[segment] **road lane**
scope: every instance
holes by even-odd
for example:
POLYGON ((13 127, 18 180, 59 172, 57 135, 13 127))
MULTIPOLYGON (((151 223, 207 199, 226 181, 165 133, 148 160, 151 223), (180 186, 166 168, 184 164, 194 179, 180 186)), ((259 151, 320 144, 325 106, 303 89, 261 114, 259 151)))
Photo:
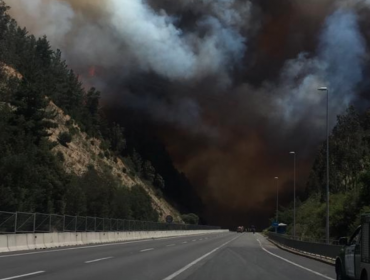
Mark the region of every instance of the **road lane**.
MULTIPOLYGON (((102 271, 105 271, 104 266, 106 265, 112 271, 118 270, 126 263, 128 271, 134 272, 133 275, 137 274, 134 269, 141 270, 143 266, 139 264, 143 262, 150 264, 156 261, 149 252, 139 252, 152 247, 154 251, 162 251, 162 255, 169 253, 173 255, 177 254, 181 256, 181 251, 187 246, 187 251, 194 251, 195 255, 198 249, 201 253, 209 247, 213 248, 213 243, 217 243, 228 238, 230 234, 209 234, 207 240, 198 241, 203 235, 152 240, 148 240, 139 242, 133 242, 110 244, 106 244, 106 246, 88 246, 72 248, 74 250, 65 250, 65 248, 58 250, 50 250, 8 254, 0 254, 0 280, 4 278, 11 277, 15 275, 27 274, 36 271, 45 271, 45 278, 40 277, 35 279, 84 279, 79 275, 89 275, 87 279, 102 279, 98 277, 94 278, 102 271), (84 266, 86 261, 104 258, 111 255, 114 259, 103 262, 96 263, 88 268, 84 266), (166 247, 169 243, 175 243, 179 246, 166 247), (116 267, 111 268, 109 263, 114 263, 116 267), (187 245, 181 243, 187 241, 187 245), (191 240, 197 241, 190 243, 191 240), (172 249, 176 251, 171 253, 172 249), (63 276, 59 278, 59 274, 63 276), (99 270, 95 269, 98 266, 99 270), (201 246, 198 244, 202 242, 201 246)), ((192 260, 193 254, 188 254, 187 259, 192 260)), ((167 257, 160 257, 167 260, 167 257)), ((152 267, 145 265, 150 269, 152 267)))
MULTIPOLYGON (((228 279, 251 279, 278 280, 298 279, 302 280, 325 279, 335 279, 334 267, 313 260, 282 251, 267 241, 262 235, 247 233, 242 234, 232 233, 224 233, 156 240, 96 247, 66 251, 53 251, 40 254, 13 256, 0 255, 0 280, 19 275, 40 271, 45 273, 29 277, 29 279, 45 280, 80 279, 92 280, 109 279, 160 280, 169 279, 173 280, 228 279)), ((22 279, 28 280, 28 276, 22 279)))

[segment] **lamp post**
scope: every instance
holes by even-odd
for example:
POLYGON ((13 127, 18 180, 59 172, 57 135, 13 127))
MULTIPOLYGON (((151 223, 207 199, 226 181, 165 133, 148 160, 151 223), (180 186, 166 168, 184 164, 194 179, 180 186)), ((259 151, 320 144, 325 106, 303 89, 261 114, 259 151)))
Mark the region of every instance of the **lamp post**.
POLYGON ((279 178, 277 177, 273 178, 276 180, 276 189, 277 193, 276 206, 276 220, 277 226, 275 227, 275 231, 277 234, 278 226, 278 213, 279 197, 278 181, 279 178))
POLYGON ((294 166, 293 170, 294 176, 293 174, 294 180, 294 202, 293 219, 293 236, 295 240, 296 234, 296 153, 293 151, 289 153, 294 156, 294 166))
POLYGON ((327 143, 327 175, 326 194, 326 241, 328 245, 330 243, 330 239, 329 214, 329 199, 330 195, 329 190, 329 91, 327 87, 321 87, 317 90, 322 91, 326 91, 327 95, 326 114, 326 120, 327 143))

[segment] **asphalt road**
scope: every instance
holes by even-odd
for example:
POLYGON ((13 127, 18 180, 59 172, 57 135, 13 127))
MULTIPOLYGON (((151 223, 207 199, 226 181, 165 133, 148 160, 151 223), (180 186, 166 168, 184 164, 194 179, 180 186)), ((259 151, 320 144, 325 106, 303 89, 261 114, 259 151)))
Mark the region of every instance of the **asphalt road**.
POLYGON ((0 280, 20 279, 55 280, 77 279, 82 280, 124 279, 129 280, 157 280, 205 280, 262 279, 266 280, 289 279, 299 280, 322 279, 335 279, 334 268, 329 265, 280 250, 270 243, 260 234, 242 233, 244 234, 226 233, 193 236, 110 244, 106 244, 50 250, 0 254, 0 280))

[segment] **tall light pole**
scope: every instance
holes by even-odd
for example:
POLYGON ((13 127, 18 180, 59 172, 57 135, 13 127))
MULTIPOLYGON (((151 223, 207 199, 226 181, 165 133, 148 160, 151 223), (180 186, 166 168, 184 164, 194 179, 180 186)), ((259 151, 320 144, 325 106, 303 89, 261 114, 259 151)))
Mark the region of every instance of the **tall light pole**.
POLYGON ((273 178, 276 180, 276 189, 277 193, 276 208, 276 220, 277 226, 275 227, 275 231, 277 234, 278 226, 278 213, 279 197, 278 181, 279 178, 277 177, 273 178))
POLYGON ((329 212, 329 200, 330 196, 329 189, 329 91, 327 87, 321 87, 317 90, 322 91, 326 91, 327 95, 327 114, 326 118, 327 124, 326 123, 327 129, 327 176, 326 195, 326 241, 328 245, 330 243, 330 239, 329 212))
POLYGON ((293 151, 289 153, 294 156, 294 176, 293 174, 294 180, 294 202, 293 219, 293 236, 295 240, 296 234, 296 153, 293 151))

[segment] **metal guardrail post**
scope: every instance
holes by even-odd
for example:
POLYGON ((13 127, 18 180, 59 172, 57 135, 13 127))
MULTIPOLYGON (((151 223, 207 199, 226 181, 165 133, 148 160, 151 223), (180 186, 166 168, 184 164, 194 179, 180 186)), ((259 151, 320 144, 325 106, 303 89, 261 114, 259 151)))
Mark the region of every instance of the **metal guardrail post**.
POLYGON ((17 222, 18 214, 19 213, 15 212, 15 220, 14 229, 14 233, 18 232, 17 231, 17 222))
POLYGON ((33 233, 37 232, 36 231, 36 213, 34 213, 33 218, 34 218, 33 221, 33 233))

